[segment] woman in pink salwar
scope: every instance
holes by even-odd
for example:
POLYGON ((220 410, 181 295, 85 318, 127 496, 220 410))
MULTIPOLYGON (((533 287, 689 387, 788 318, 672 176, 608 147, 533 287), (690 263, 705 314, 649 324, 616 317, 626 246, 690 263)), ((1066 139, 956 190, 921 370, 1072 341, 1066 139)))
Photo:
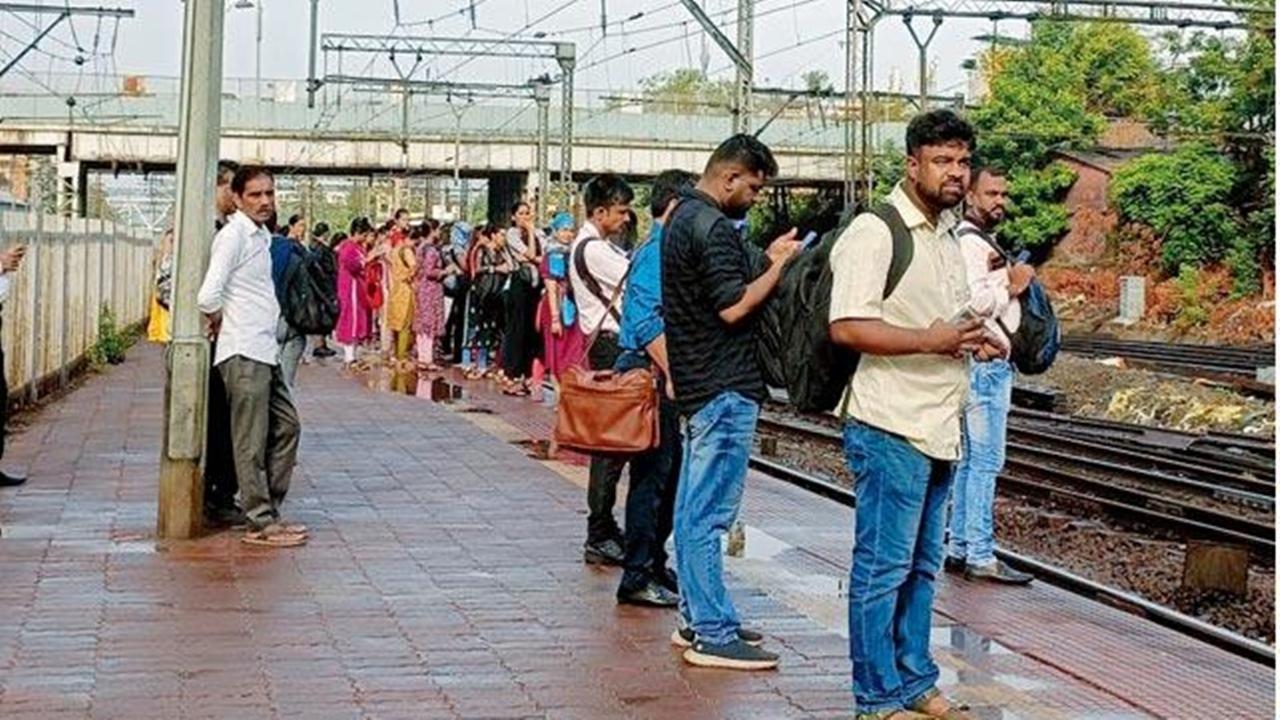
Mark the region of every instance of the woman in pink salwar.
POLYGON ((335 333, 336 340, 343 350, 344 366, 349 368, 356 360, 356 347, 370 335, 369 310, 364 290, 365 260, 365 249, 372 234, 372 229, 368 220, 362 217, 352 221, 350 236, 340 243, 337 250, 338 266, 338 295, 340 314, 335 333))
POLYGON ((414 279, 415 299, 413 330, 416 336, 419 369, 429 372, 439 370, 435 362, 435 340, 443 334, 445 325, 443 280, 449 275, 457 272, 456 268, 446 269, 439 248, 441 233, 439 222, 428 218, 420 228, 421 237, 417 249, 417 272, 414 279))

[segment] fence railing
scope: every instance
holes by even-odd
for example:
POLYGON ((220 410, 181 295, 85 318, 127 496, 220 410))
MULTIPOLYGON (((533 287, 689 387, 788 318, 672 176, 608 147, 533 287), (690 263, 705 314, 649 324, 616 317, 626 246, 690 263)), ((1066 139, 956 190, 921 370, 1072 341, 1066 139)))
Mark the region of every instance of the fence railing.
POLYGON ((138 235, 108 221, 15 211, 0 212, 0 249, 26 244, 28 251, 20 269, 15 274, 2 312, 3 324, 0 336, 5 358, 4 372, 10 388, 10 400, 32 402, 45 392, 66 384, 71 370, 83 360, 99 338, 99 318, 104 307, 111 309, 120 330, 143 321, 148 316, 153 277, 154 238, 138 235))

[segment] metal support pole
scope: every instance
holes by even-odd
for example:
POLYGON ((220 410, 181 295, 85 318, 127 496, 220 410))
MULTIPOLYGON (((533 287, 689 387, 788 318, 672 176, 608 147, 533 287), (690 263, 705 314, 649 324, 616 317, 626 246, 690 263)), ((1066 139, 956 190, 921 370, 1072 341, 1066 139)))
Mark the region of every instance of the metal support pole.
MULTIPOLYGON (((846 44, 845 91, 845 130, 844 145, 845 155, 844 202, 847 207, 858 202, 856 141, 861 131, 859 126, 865 122, 866 106, 855 115, 856 94, 859 82, 858 50, 857 46, 859 17, 861 6, 861 0, 847 0, 845 46, 846 44)), ((867 149, 863 147, 861 151, 864 155, 867 149)))
POLYGON ((573 167, 572 162, 574 100, 574 71, 576 64, 576 49, 573 43, 556 43, 556 59, 562 71, 561 86, 561 142, 560 178, 566 197, 566 202, 572 207, 572 198, 576 191, 572 178, 573 167))
POLYGON ((737 48, 740 55, 745 59, 746 63, 736 66, 734 101, 734 133, 751 133, 752 121, 753 46, 754 0, 738 0, 737 35, 737 48))
POLYGON ((318 16, 319 0, 311 0, 310 19, 310 34, 307 89, 308 97, 308 109, 315 109, 315 97, 319 84, 316 75, 318 32, 318 16))
POLYGON ((200 461, 203 449, 209 351, 196 298, 207 264, 213 234, 214 194, 221 112, 223 4, 220 0, 187 0, 184 7, 184 29, 176 175, 178 200, 175 213, 174 282, 172 308, 172 340, 168 357, 163 453, 161 459, 157 529, 159 538, 190 538, 201 532, 203 485, 200 474, 200 461))
MULTIPOLYGON (((860 105, 864 110, 869 107, 873 74, 873 51, 874 29, 880 15, 872 17, 861 34, 861 55, 862 59, 860 93, 860 105)), ((865 116, 860 123, 861 135, 859 145, 861 149, 860 157, 861 171, 861 197, 864 202, 870 202, 874 184, 873 169, 871 162, 872 144, 870 140, 870 124, 865 116)))
POLYGON ((538 192, 536 196, 536 219, 540 226, 544 225, 547 221, 548 195, 550 184, 549 153, 549 110, 550 94, 548 86, 540 83, 536 85, 534 90, 537 109, 538 136, 537 141, 536 160, 538 179, 538 192))
POLYGON ((943 22, 943 17, 940 13, 932 16, 933 26, 929 34, 922 42, 914 29, 912 22, 913 16, 905 13, 903 20, 918 50, 919 105, 919 112, 927 112, 928 100, 928 81, 927 54, 928 48, 943 22))
POLYGON ((401 108, 401 132, 400 145, 402 152, 402 167, 407 169, 409 164, 409 134, 410 114, 411 92, 407 84, 402 87, 401 108))
MULTIPOLYGON (((27 263, 23 270, 28 278, 27 291, 26 323, 29 335, 25 348, 26 352, 26 368, 29 382, 27 396, 28 402, 34 404, 38 399, 37 348, 42 346, 39 317, 41 288, 40 275, 40 258, 45 239, 45 214, 40 208, 43 198, 39 198, 36 204, 35 231, 32 242, 27 254, 27 263)), ((41 191, 41 183, 34 186, 37 191, 41 191)), ((20 324, 18 330, 23 330, 20 324)))

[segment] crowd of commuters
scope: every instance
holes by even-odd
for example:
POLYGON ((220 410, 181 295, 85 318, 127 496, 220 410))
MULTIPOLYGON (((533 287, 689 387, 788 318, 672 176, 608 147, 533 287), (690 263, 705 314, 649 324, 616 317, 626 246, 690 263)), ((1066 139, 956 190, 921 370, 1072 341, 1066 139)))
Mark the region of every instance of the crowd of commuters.
MULTIPOLYGON (((518 202, 502 223, 413 221, 403 209, 378 226, 361 216, 338 234, 297 214, 277 227, 273 177, 260 166, 219 170, 219 229, 199 299, 214 344, 210 444, 230 445, 231 466, 206 468, 211 515, 247 524, 245 542, 288 547, 306 542, 306 527, 284 520, 281 511, 297 451, 300 426, 293 404, 297 365, 330 354, 327 335, 294 328, 298 267, 312 268, 334 300, 332 336, 348 369, 376 354, 395 367, 433 373, 452 363, 467 380, 489 379, 510 396, 538 396, 572 365, 595 370, 649 368, 659 384, 658 445, 634 456, 602 455, 590 459, 584 562, 622 567, 616 598, 621 603, 676 609, 672 640, 689 664, 743 670, 777 668, 778 655, 764 648, 764 634, 743 625, 723 578, 722 540, 739 514, 757 419, 768 393, 755 328, 791 257, 805 251, 793 228, 758 248, 742 232, 747 212, 778 169, 770 150, 753 136, 735 135, 716 148, 699 176, 677 169, 658 174, 648 190, 649 233, 641 243, 632 186, 613 174, 594 177, 582 186, 580 227, 569 212, 558 212, 542 227, 528 202, 518 202), (622 527, 614 516, 618 481, 631 467, 622 527)), ((1032 579, 995 560, 991 522, 995 478, 1001 467, 1012 377, 1009 337, 1019 327, 1018 298, 1035 276, 1030 267, 1009 257, 993 239, 1008 198, 1002 171, 974 166, 974 130, 949 110, 917 116, 908 127, 904 177, 879 209, 854 216, 830 245, 830 341, 861 356, 837 409, 858 500, 848 604, 852 684, 860 719, 970 718, 939 694, 929 638, 935 579, 944 568, 974 581, 1022 584, 1032 579), (898 229, 885 219, 890 211, 909 235, 910 260, 895 272, 898 229)), ((164 255, 157 264, 157 308, 167 308, 164 255)))

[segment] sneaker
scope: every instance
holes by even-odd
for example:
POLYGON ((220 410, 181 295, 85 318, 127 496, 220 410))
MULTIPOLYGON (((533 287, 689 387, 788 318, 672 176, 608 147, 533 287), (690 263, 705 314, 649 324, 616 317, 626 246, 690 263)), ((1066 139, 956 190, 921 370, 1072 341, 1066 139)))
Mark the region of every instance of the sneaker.
POLYGON ((669 568, 664 568, 656 574, 655 581, 672 593, 678 596, 679 592, 679 587, 678 578, 675 572, 669 568))
POLYGON ((750 671, 775 669, 779 663, 778 655, 738 639, 724 645, 714 645, 698 640, 689 648, 684 651, 683 659, 694 666, 750 671))
MULTIPOLYGON (((916 713, 934 720, 977 720, 976 716, 968 712, 969 707, 961 704, 953 704, 947 701, 936 688, 935 688, 911 704, 904 712, 916 713)), ((889 715, 894 720, 898 720, 899 715, 889 715)), ((914 714, 907 717, 915 717, 914 714)))
MULTIPOLYGON (((693 646, 695 638, 695 632, 691 627, 681 626, 672 632, 671 641, 673 645, 683 648, 688 648, 693 646)), ((745 628, 740 627, 737 631, 738 638, 747 644, 758 647, 763 644, 764 637, 761 633, 745 628)))
POLYGON ((855 715, 855 720, 935 720, 933 716, 927 714, 905 709, 893 709, 874 712, 859 713, 855 715))
POLYGON ((944 558, 944 570, 949 573, 957 574, 961 574, 965 572, 967 564, 965 558, 958 558, 948 555, 944 558))
POLYGON ((600 565, 619 566, 623 564, 624 556, 623 548, 617 541, 610 539, 597 543, 587 543, 584 547, 584 563, 594 565, 600 565))
POLYGON ((26 482, 26 478, 21 476, 14 476, 0 471, 0 487, 13 487, 22 485, 26 482))
POLYGON ((1034 579, 1034 575, 1016 570, 997 560, 985 565, 968 565, 964 571, 966 579, 973 581, 983 581, 1008 585, 1027 585, 1034 579))
POLYGON ((634 590, 623 591, 621 588, 617 594, 617 600, 619 604, 666 608, 676 607, 679 602, 679 598, 657 583, 651 581, 642 587, 634 590))

